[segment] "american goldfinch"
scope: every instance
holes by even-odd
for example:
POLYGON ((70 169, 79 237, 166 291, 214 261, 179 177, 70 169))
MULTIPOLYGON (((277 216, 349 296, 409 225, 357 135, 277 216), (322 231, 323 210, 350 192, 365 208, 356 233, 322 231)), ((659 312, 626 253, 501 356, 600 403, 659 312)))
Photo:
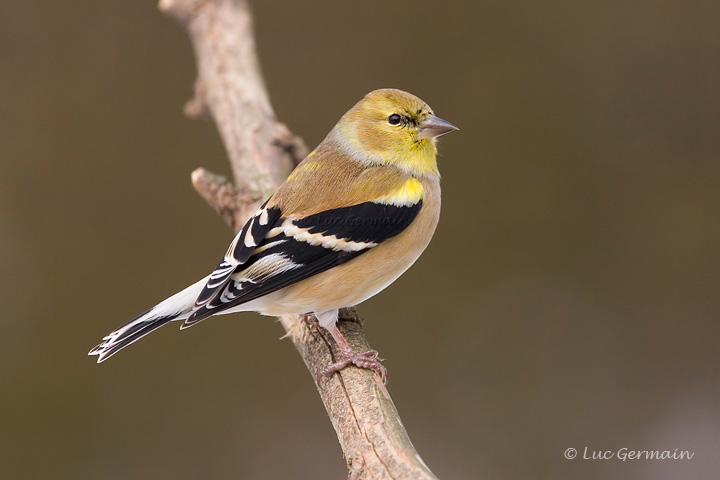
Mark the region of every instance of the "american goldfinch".
POLYGON ((435 116, 427 104, 411 94, 393 88, 372 91, 345 114, 322 142, 294 170, 271 198, 265 202, 232 241, 224 257, 211 274, 139 315, 108 335, 88 355, 98 355, 98 363, 168 322, 183 319, 182 329, 191 326, 213 315, 254 310, 266 315, 315 314, 320 326, 329 331, 338 346, 338 360, 320 373, 328 376, 350 364, 375 370, 385 377, 386 372, 375 351, 353 352, 336 326, 339 309, 359 304, 386 288, 412 265, 428 245, 438 222, 440 210, 440 179, 436 159, 436 138, 458 128, 435 116))

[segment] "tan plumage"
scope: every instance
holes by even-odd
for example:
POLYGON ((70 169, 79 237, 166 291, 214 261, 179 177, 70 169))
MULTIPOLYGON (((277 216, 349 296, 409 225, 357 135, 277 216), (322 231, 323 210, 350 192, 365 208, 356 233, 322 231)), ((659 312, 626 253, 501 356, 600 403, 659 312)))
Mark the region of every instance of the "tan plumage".
POLYGON ((398 90, 386 89, 372 92, 347 112, 319 146, 308 155, 234 239, 226 255, 211 275, 155 306, 108 335, 90 354, 99 356, 99 362, 153 330, 172 320, 185 320, 183 327, 192 325, 212 315, 251 310, 270 315, 315 313, 322 327, 329 330, 338 344, 341 359, 326 369, 327 375, 349 364, 375 369, 384 376, 385 370, 377 360, 377 352, 352 352, 336 326, 338 309, 358 304, 382 290, 412 265, 429 243, 438 222, 440 209, 440 177, 437 167, 435 138, 457 128, 433 115, 429 106, 415 96, 398 90))

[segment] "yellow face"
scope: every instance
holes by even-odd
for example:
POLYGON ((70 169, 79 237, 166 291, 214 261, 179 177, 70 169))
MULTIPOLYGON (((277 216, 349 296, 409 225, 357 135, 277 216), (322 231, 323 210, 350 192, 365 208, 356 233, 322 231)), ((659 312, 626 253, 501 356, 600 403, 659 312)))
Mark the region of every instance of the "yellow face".
POLYGON ((378 161, 395 164, 412 172, 421 174, 437 173, 435 137, 450 130, 433 135, 421 134, 427 125, 436 120, 450 125, 434 116, 430 107, 420 99, 408 93, 393 89, 384 89, 371 92, 343 116, 337 127, 344 137, 358 154, 366 154, 369 161, 378 161))

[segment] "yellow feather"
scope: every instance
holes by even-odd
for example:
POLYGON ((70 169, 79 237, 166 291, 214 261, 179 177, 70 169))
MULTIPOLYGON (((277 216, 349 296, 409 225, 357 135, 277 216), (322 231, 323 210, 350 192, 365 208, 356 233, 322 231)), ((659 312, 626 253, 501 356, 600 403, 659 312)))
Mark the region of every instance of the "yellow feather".
POLYGON ((415 178, 410 178, 398 189, 388 194, 374 200, 375 203, 389 204, 397 206, 403 206, 414 205, 422 199, 423 193, 423 186, 421 182, 415 178))

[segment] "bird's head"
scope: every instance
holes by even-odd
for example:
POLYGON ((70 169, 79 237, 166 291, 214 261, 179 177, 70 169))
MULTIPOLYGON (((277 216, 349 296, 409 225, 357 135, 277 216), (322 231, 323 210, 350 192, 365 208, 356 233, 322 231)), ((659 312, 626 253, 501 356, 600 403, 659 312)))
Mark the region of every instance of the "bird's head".
POLYGON ((381 89, 369 93, 349 111, 344 115, 334 130, 334 140, 343 145, 356 159, 373 163, 394 164, 415 174, 437 173, 436 154, 436 137, 457 129, 454 125, 435 116, 431 108, 419 98, 404 91, 393 89, 381 89))

